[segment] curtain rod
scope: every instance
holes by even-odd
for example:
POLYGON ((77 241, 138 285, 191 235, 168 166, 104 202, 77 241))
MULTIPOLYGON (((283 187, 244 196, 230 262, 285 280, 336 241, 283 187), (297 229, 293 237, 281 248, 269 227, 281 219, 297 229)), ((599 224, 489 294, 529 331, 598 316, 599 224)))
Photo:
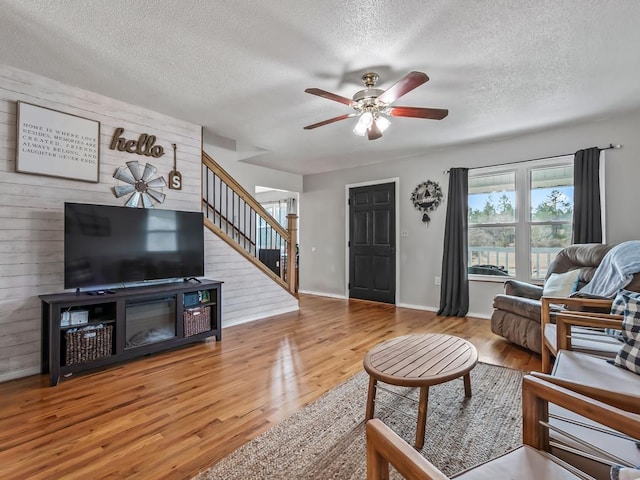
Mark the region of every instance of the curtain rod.
MULTIPOLYGON (((471 170, 481 168, 497 167, 499 166, 515 164, 535 161, 540 160, 550 159, 557 158, 570 155, 575 155, 575 151, 574 153, 561 154, 552 156, 542 157, 531 159, 515 161, 507 162, 498 164, 486 165, 475 167, 469 167, 468 170, 471 170)), ((601 148, 597 147, 601 150, 618 149, 622 148, 622 145, 618 144, 611 144, 607 147, 601 148)), ((446 170, 442 173, 448 174, 450 170, 446 170)))

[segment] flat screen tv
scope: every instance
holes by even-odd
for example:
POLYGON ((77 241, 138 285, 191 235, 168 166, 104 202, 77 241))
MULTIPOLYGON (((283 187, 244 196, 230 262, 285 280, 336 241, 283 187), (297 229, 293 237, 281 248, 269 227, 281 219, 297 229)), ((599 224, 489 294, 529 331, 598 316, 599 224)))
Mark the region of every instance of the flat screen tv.
POLYGON ((100 287, 153 280, 195 277, 204 275, 204 233, 202 212, 192 212, 72 203, 65 203, 64 216, 64 288, 100 287))

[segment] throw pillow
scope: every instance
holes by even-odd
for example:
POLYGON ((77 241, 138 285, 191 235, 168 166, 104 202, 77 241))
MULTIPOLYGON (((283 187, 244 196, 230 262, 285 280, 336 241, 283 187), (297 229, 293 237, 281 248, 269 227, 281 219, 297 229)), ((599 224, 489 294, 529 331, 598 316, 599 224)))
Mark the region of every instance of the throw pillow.
POLYGON ((624 315, 625 304, 624 297, 625 293, 627 295, 633 294, 633 292, 624 289, 620 289, 613 300, 610 312, 611 314, 624 315))
POLYGON ((569 297, 569 295, 577 290, 579 276, 581 272, 580 269, 576 269, 563 273, 552 273, 545 282, 543 288, 543 296, 564 297, 569 297))
MULTIPOLYGON (((625 307, 624 295, 633 298, 640 299, 640 293, 627 290, 621 288, 617 293, 612 303, 610 313, 617 315, 624 315, 625 307)), ((620 341, 624 341, 621 331, 616 329, 609 328, 605 328, 605 333, 611 336, 620 341)))
POLYGON ((620 289, 617 293, 612 303, 610 314, 624 315, 625 305, 625 296, 631 298, 640 299, 640 292, 637 292, 624 289, 620 289))
POLYGON ((615 364, 620 367, 624 368, 640 375, 640 299, 636 296, 631 294, 631 292, 621 294, 624 304, 624 317, 621 331, 622 333, 623 343, 615 359, 615 364))

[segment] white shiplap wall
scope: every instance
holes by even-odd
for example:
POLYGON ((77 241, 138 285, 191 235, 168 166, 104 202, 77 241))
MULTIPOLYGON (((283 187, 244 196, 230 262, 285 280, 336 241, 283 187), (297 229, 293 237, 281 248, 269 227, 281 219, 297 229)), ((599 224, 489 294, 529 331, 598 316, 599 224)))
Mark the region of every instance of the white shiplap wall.
POLYGON ((216 235, 205 229, 205 277, 224 281, 223 292, 223 325, 228 326, 245 322, 272 315, 298 310, 298 300, 260 271, 250 262, 216 235))
MULTIPOLYGON (((173 165, 173 143, 178 144, 178 168, 183 174, 183 189, 178 191, 165 188, 166 200, 159 208, 196 211, 200 209, 201 143, 201 130, 199 126, 22 71, 0 65, 0 344, 0 381, 38 373, 40 368, 40 294, 57 292, 63 290, 63 206, 65 201, 118 205, 124 205, 124 199, 115 199, 111 188, 120 183, 112 177, 117 167, 125 165, 126 161, 137 160, 143 165, 147 161, 158 168, 158 174, 166 177, 173 165), (96 184, 15 172, 16 132, 16 104, 18 100, 101 121, 100 161, 100 181, 96 184), (163 146, 166 155, 156 159, 107 149, 116 127, 124 127, 126 139, 137 139, 142 132, 156 135, 158 144, 163 146)), ((205 251, 207 277, 227 282, 223 288, 223 324, 237 323, 297 308, 297 300, 275 284, 213 234, 207 231, 205 251)))

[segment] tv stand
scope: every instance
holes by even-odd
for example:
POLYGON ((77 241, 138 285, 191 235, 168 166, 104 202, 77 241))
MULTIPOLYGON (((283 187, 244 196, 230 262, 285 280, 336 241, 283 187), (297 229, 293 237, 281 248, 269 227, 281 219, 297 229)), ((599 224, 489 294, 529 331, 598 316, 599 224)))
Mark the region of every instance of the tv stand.
POLYGON ((62 377, 155 353, 183 346, 213 337, 220 342, 222 333, 221 300, 222 282, 203 278, 197 285, 185 283, 172 283, 85 292, 58 293, 40 296, 42 312, 42 373, 49 373, 50 386, 56 386, 62 377))

